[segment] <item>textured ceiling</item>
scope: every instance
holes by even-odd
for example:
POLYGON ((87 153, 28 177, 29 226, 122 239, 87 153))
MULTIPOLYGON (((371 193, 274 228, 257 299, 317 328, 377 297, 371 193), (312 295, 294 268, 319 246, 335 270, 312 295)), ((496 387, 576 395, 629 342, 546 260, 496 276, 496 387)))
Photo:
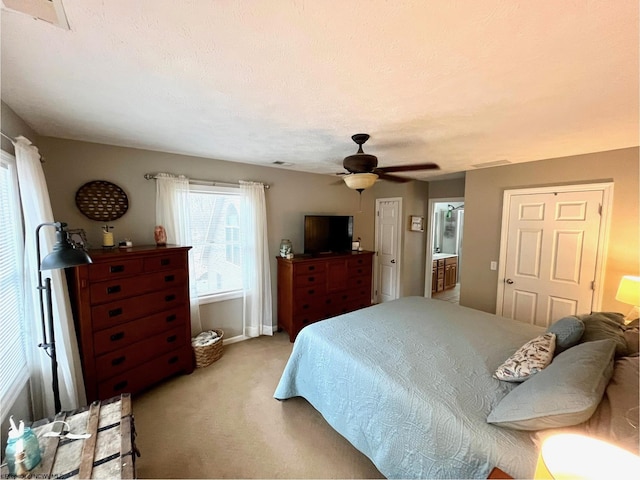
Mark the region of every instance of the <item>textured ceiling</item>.
POLYGON ((412 176, 420 179, 472 169, 474 165, 506 160, 515 163, 638 145, 638 57, 639 21, 637 0, 568 1, 548 0, 433 0, 429 1, 325 0, 212 1, 204 0, 62 0, 70 27, 69 31, 6 9, 1 10, 1 61, 2 99, 40 135, 187 154, 223 160, 268 165, 275 161, 292 162, 291 169, 320 173, 341 172, 341 159, 357 150, 349 136, 362 131, 372 135, 364 150, 378 156, 380 167, 436 161, 443 169, 412 176))

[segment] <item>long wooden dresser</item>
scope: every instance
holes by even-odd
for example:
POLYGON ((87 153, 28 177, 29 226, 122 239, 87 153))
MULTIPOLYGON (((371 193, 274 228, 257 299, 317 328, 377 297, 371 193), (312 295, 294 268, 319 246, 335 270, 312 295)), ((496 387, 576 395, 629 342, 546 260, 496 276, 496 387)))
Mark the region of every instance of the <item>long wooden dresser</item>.
POLYGON ((312 256, 301 256, 288 259, 277 257, 278 265, 278 303, 277 308, 278 328, 286 330, 293 342, 300 330, 305 326, 314 322, 371 305, 372 273, 372 264, 373 252, 365 251, 343 254, 312 256))
POLYGON ((88 402, 106 399, 125 392, 136 393, 165 378, 180 372, 189 373, 193 372, 193 355, 190 341, 191 335, 188 276, 188 247, 172 247, 140 246, 126 249, 88 251, 93 263, 68 269, 69 286, 82 362, 84 380, 88 402))

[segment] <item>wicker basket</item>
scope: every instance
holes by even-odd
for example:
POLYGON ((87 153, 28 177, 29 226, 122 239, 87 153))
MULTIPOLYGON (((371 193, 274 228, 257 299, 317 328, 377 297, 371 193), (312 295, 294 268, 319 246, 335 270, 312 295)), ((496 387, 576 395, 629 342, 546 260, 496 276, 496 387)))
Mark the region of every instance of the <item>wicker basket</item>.
POLYGON ((223 354, 223 338, 224 334, 223 330, 217 329, 212 329, 220 336, 220 340, 210 345, 204 346, 192 346, 195 360, 195 364, 197 368, 205 367, 221 358, 223 354))

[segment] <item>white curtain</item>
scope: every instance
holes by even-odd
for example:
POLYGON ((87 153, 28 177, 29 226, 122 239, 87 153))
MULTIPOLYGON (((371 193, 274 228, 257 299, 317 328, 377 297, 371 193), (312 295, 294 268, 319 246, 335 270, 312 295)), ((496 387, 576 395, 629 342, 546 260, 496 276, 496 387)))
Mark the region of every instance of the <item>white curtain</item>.
MULTIPOLYGON (((25 318, 31 322, 26 329, 26 346, 29 365, 33 413, 36 418, 43 418, 55 414, 54 409, 50 359, 43 349, 39 348, 43 336, 41 320, 38 286, 38 272, 35 231, 39 224, 54 222, 46 181, 40 162, 40 156, 37 148, 25 137, 17 137, 15 144, 15 155, 22 208, 24 217, 25 239, 25 257, 24 261, 25 275, 25 318)), ((50 276, 52 285, 52 298, 61 404, 63 411, 78 408, 86 403, 86 399, 76 335, 70 305, 64 270, 51 270, 43 273, 43 279, 50 276)), ((52 249, 55 242, 55 229, 51 227, 43 227, 40 231, 41 258, 45 257, 52 249)))
MULTIPOLYGON (((162 225, 166 231, 168 244, 191 246, 191 238, 189 204, 189 179, 183 175, 177 176, 161 173, 156 175, 156 225, 162 225)), ((202 331, 195 277, 193 251, 189 249, 189 274, 191 317, 191 329, 193 337, 202 331)))
POLYGON ((273 334, 270 265, 268 245, 266 207, 264 188, 262 183, 240 181, 241 195, 241 221, 240 236, 242 248, 243 270, 243 318, 244 334, 249 337, 254 337, 273 334))

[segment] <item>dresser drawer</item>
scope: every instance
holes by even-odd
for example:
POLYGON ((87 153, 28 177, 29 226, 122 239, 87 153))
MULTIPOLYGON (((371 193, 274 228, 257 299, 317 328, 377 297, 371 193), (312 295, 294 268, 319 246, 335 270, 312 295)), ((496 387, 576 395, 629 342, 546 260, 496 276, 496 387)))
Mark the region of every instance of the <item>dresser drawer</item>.
POLYGON ((183 269, 185 263, 183 254, 179 254, 168 252, 164 255, 160 255, 149 257, 144 259, 143 272, 150 272, 162 270, 174 269, 179 267, 183 269))
POLYGON ((348 283, 348 289, 353 289, 357 288, 364 287, 370 288, 371 284, 371 275, 365 275, 349 278, 348 283))
POLYGON ((158 292, 151 293, 96 306, 91 308, 92 324, 94 330, 99 330, 136 319, 146 315, 177 307, 187 301, 187 293, 185 287, 177 287, 158 292))
POLYGON ((183 270, 171 270, 173 271, 158 272, 132 277, 116 279, 95 283, 90 286, 90 298, 93 305, 112 301, 166 288, 170 286, 183 284, 186 279, 186 272, 183 270))
POLYGON ((142 259, 115 259, 110 262, 103 262, 90 264, 87 266, 89 274, 89 281, 97 281, 122 277, 141 273, 143 268, 143 263, 142 259))
POLYGON ((347 264, 349 268, 354 268, 364 266, 371 266, 372 263, 370 255, 354 255, 347 260, 347 264))
POLYGON ((296 264, 294 268, 294 275, 306 275, 312 273, 317 273, 325 271, 325 262, 319 262, 315 263, 308 263, 296 264))
POLYGON ((294 298, 294 308, 293 310, 294 314, 304 314, 316 311, 317 310, 322 310, 325 300, 325 296, 318 296, 307 298, 294 298))
POLYGON ((327 317, 325 310, 316 309, 311 311, 300 314, 293 315, 293 328, 298 331, 305 326, 316 322, 327 317))
POLYGON ((143 340, 161 332, 183 325, 186 320, 186 312, 184 307, 180 307, 155 314, 109 328, 95 332, 93 336, 94 342, 94 354, 99 355, 122 348, 139 341, 143 340))
POLYGON ((186 340, 184 337, 182 328, 176 328, 148 338, 123 348, 100 356, 96 358, 96 373, 99 381, 105 380, 119 373, 132 369, 165 353, 183 346, 186 340))
POLYGON ((326 290, 324 283, 322 284, 318 284, 301 287, 295 289, 294 298, 295 301, 310 301, 316 298, 325 296, 326 290))
POLYGON ((137 393, 149 386, 169 376, 185 370, 189 370, 189 364, 191 361, 192 352, 190 348, 183 348, 168 353, 128 371, 101 382, 98 385, 98 394, 99 398, 109 398, 125 392, 133 393, 137 393))
POLYGON ((324 272, 319 273, 310 273, 302 275, 296 275, 294 279, 294 287, 299 288, 299 287, 320 286, 324 287, 326 284, 326 278, 324 272))
POLYGON ((368 265, 356 266, 348 268, 348 278, 352 278, 360 276, 371 276, 372 270, 372 266, 370 262, 368 265))

